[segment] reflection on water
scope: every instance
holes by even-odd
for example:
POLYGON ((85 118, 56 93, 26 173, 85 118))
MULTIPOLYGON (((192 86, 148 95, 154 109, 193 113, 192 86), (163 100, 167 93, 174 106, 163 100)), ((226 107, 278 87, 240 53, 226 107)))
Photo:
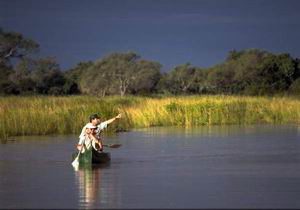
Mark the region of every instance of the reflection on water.
POLYGON ((103 196, 99 196, 99 186, 101 186, 101 170, 94 170, 91 168, 82 168, 79 170, 75 171, 76 182, 76 186, 78 186, 79 194, 79 206, 88 208, 92 208, 98 196, 100 200, 103 200, 103 196))
POLYGON ((276 125, 235 125, 225 126, 212 125, 208 126, 204 126, 182 127, 177 127, 173 126, 169 127, 152 127, 148 128, 136 129, 137 131, 141 131, 150 136, 159 136, 164 137, 168 136, 175 137, 173 136, 188 137, 222 137, 238 135, 245 135, 267 133, 281 132, 282 130, 291 132, 299 136, 300 136, 300 127, 296 125, 290 126, 292 125, 285 125, 280 126, 276 125))
POLYGON ((107 172, 110 168, 110 163, 106 163, 108 164, 92 165, 78 168, 77 170, 74 170, 75 178, 75 184, 78 188, 78 207, 88 209, 94 208, 98 208, 102 206, 106 206, 107 207, 110 203, 114 203, 114 208, 120 201, 120 193, 115 185, 118 183, 116 174, 111 175, 107 177, 107 172), (113 201, 110 195, 114 194, 113 201))

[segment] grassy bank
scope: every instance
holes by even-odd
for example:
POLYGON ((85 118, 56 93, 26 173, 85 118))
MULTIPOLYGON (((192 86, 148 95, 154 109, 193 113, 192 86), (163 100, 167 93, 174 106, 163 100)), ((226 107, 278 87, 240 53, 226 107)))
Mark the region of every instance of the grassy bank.
POLYGON ((124 118, 117 123, 113 123, 109 130, 113 131, 122 130, 136 127, 167 126, 175 125, 180 126, 207 125, 244 124, 269 123, 273 124, 300 123, 300 100, 296 99, 280 97, 248 97, 226 96, 194 96, 158 98, 132 97, 111 97, 99 98, 87 96, 46 97, 0 97, 0 138, 6 138, 10 136, 23 135, 67 134, 78 134, 91 113, 100 113, 104 120, 114 116, 119 112, 124 113, 124 118))

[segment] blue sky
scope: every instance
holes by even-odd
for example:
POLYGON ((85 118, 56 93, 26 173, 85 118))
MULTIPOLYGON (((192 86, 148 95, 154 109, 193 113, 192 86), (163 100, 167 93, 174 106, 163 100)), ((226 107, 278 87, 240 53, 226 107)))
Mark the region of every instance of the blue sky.
POLYGON ((120 52, 135 51, 144 59, 160 62, 163 66, 164 72, 178 65, 189 62, 196 66, 203 67, 209 67, 224 61, 230 50, 240 50, 248 48, 259 48, 275 53, 289 53, 294 57, 300 58, 300 0, 294 0, 85 0, 0 0, 0 27, 6 31, 16 31, 40 43, 40 56, 54 56, 64 70, 73 67, 79 62, 100 59, 113 52, 120 52))

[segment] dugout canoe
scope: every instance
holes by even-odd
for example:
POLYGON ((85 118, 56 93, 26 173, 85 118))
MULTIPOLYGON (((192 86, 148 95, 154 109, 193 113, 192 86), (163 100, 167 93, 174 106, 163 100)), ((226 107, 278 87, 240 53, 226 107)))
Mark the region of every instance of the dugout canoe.
MULTIPOLYGON (((93 148, 90 152, 87 151, 83 153, 79 156, 79 163, 80 165, 93 164, 102 164, 110 162, 111 159, 110 154, 111 153, 105 152, 99 152, 93 148)), ((77 157, 78 153, 78 151, 77 151, 73 153, 72 157, 72 161, 77 157)))

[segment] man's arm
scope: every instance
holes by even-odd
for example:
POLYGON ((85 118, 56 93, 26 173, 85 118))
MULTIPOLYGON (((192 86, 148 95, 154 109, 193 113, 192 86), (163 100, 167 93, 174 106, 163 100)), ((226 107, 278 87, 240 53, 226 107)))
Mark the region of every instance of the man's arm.
POLYGON ((99 145, 99 149, 97 150, 103 151, 103 147, 102 140, 100 138, 96 138, 94 135, 90 134, 88 134, 88 137, 97 144, 99 145))
POLYGON ((79 137, 79 141, 77 145, 77 149, 80 150, 81 150, 81 147, 84 146, 84 143, 86 132, 85 132, 87 124, 83 127, 83 128, 79 137))
POLYGON ((118 114, 117 116, 108 120, 103 122, 103 123, 107 124, 107 125, 111 123, 117 119, 121 118, 122 117, 121 114, 118 114))
POLYGON ((117 119, 121 118, 122 117, 121 114, 118 114, 116 117, 112 118, 109 120, 105 121, 101 123, 96 127, 98 127, 96 131, 96 135, 100 138, 101 131, 106 128, 107 128, 108 124, 109 124, 116 120, 117 119))
POLYGON ((84 146, 84 143, 85 137, 83 134, 81 137, 80 135, 79 141, 77 145, 77 149, 80 151, 82 146, 84 146))
POLYGON ((86 128, 89 123, 88 123, 82 128, 81 135, 80 133, 79 138, 83 138, 85 136, 86 132, 85 133, 86 129, 86 128))

